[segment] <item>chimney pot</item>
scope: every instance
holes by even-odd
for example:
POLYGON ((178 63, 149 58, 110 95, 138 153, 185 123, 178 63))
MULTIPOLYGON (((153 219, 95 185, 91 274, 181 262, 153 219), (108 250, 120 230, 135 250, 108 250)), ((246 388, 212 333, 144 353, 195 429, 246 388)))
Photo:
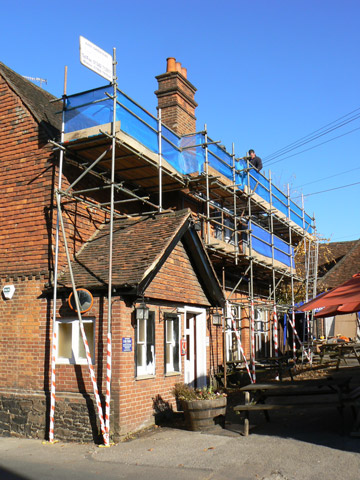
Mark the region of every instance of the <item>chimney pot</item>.
POLYGON ((161 74, 156 77, 158 81, 158 89, 155 93, 158 99, 158 109, 161 109, 161 115, 163 124, 174 131, 179 136, 196 133, 196 120, 195 111, 197 104, 194 97, 196 89, 187 79, 187 69, 182 67, 181 63, 176 61, 174 57, 166 57, 167 65, 167 69, 166 73, 161 74))
POLYGON ((167 60, 167 72, 176 71, 176 62, 174 57, 169 57, 165 60, 167 60))

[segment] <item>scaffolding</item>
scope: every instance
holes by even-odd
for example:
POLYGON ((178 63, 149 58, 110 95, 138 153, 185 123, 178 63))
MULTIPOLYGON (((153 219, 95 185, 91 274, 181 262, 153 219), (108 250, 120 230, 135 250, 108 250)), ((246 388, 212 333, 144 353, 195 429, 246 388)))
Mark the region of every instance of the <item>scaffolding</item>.
MULTIPOLYGON (((202 131, 180 137, 161 122, 161 109, 155 118, 118 88, 116 74, 115 50, 113 56, 113 81, 110 85, 71 96, 63 95, 62 127, 61 140, 53 145, 60 153, 58 186, 56 190, 57 206, 57 221, 53 286, 52 339, 52 357, 50 442, 54 437, 55 381, 56 355, 56 311, 60 233, 65 247, 67 263, 72 280, 72 287, 85 347, 87 343, 76 286, 71 270, 71 255, 67 246, 67 235, 63 217, 63 203, 70 200, 101 212, 110 225, 107 335, 108 339, 107 363, 108 367, 104 416, 96 384, 91 356, 87 355, 89 370, 92 377, 101 428, 105 444, 109 444, 110 426, 112 258, 112 242, 113 220, 119 217, 167 212, 172 207, 166 196, 177 192, 189 203, 199 224, 203 241, 216 270, 223 273, 223 284, 227 299, 223 323, 225 362, 230 359, 230 345, 235 335, 238 346, 238 357, 245 362, 251 381, 256 381, 256 358, 260 340, 268 346, 268 355, 278 355, 277 315, 293 311, 291 324, 295 333, 294 315, 295 311, 294 282, 305 284, 306 298, 316 295, 317 261, 317 242, 314 218, 306 214, 303 202, 300 208, 290 197, 289 186, 286 195, 273 183, 270 172, 268 178, 253 168, 247 157, 236 158, 234 143, 230 154, 216 141, 209 139, 206 125, 202 131), (250 333, 250 349, 245 349, 241 336, 244 309, 248 313, 250 333), (64 163, 80 173, 65 189, 62 184, 64 163), (305 254, 304 276, 296 272, 295 259, 302 245, 305 254), (279 290, 285 284, 290 286, 290 301, 279 304, 279 290), (266 331, 259 333, 258 311, 265 311, 266 331), (94 186, 84 188, 84 178, 92 178, 94 186), (97 193, 109 194, 105 202, 96 198, 97 193), (250 363, 245 356, 245 350, 250 351, 250 363), (275 328, 271 318, 276 318, 275 328)), ((311 335, 311 319, 307 318, 307 341, 311 335)))

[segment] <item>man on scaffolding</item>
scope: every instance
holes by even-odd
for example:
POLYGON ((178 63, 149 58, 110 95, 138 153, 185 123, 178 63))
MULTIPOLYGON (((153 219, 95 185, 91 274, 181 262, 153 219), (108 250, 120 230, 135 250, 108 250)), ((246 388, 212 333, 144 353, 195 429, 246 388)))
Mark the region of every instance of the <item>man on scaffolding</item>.
POLYGON ((248 153, 249 157, 250 157, 249 161, 252 166, 258 171, 259 171, 259 173, 262 168, 262 161, 260 157, 256 156, 255 151, 252 149, 250 149, 248 153))

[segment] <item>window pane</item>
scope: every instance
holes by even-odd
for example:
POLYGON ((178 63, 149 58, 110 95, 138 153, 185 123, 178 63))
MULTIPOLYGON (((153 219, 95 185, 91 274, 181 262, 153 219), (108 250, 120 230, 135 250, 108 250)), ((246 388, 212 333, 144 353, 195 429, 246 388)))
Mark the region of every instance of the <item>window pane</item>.
POLYGON ((179 343, 179 333, 180 335, 179 328, 179 318, 177 318, 173 320, 173 339, 176 345, 177 344, 179 343))
MULTIPOLYGON (((94 353, 94 323, 92 322, 84 322, 83 324, 91 356, 93 357, 94 353)), ((86 358, 86 354, 84 345, 83 340, 81 334, 80 325, 79 327, 79 358, 86 358)))
POLYGON ((144 365, 144 350, 143 345, 139 344, 137 346, 136 354, 137 362, 137 366, 140 367, 144 365))
POLYGON ((72 357, 72 323, 59 322, 58 327, 58 357, 66 358, 71 359, 72 357))
POLYGON ((147 323, 146 356, 147 374, 155 374, 155 312, 149 312, 149 317, 147 323))
POLYGON ((145 342, 146 322, 146 320, 138 320, 138 341, 142 343, 145 342))
POLYGON ((149 312, 149 317, 147 321, 147 344, 150 345, 154 345, 155 343, 155 313, 153 312, 149 312))
POLYGON ((179 342, 175 343, 173 350, 173 361, 174 371, 180 371, 179 358, 179 342))
POLYGON ((167 343, 166 346, 166 363, 168 366, 171 362, 171 357, 172 349, 171 344, 167 343))
POLYGON ((173 339, 173 321, 171 320, 166 320, 166 341, 167 343, 171 343, 173 339))
POLYGON ((180 335, 179 322, 179 318, 177 317, 173 322, 173 340, 174 344, 173 353, 173 365, 174 371, 180 371, 179 355, 180 345, 180 335))

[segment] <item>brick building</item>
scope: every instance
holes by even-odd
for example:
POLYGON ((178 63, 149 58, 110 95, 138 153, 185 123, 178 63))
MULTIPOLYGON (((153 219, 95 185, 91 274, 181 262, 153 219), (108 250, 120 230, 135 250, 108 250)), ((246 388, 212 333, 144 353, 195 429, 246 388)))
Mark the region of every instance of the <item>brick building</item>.
POLYGON ((157 98, 162 120, 152 116, 118 89, 115 122, 108 86, 57 101, 50 95, 0 63, 0 171, 2 198, 0 206, 0 270, 1 292, 0 433, 7 435, 25 435, 45 438, 51 430, 54 411, 55 438, 100 441, 97 404, 106 412, 108 365, 107 348, 110 329, 112 338, 111 435, 115 438, 154 422, 154 415, 174 406, 171 389, 180 381, 199 386, 207 384, 225 361, 253 359, 272 354, 275 348, 272 315, 278 283, 303 280, 295 274, 294 254, 300 243, 313 243, 313 220, 267 178, 209 139, 206 132, 196 133, 195 88, 188 80, 186 69, 170 57, 166 73, 158 76, 157 98), (81 315, 68 299, 80 289, 89 303, 81 315), (96 380, 92 383, 87 363, 90 356, 96 380), (83 325, 89 349, 88 356, 81 338, 83 325), (12 297, 6 297, 4 291, 15 288, 12 297), (62 110, 65 130, 60 131, 62 110), (93 396, 98 389, 100 403, 93 396))

